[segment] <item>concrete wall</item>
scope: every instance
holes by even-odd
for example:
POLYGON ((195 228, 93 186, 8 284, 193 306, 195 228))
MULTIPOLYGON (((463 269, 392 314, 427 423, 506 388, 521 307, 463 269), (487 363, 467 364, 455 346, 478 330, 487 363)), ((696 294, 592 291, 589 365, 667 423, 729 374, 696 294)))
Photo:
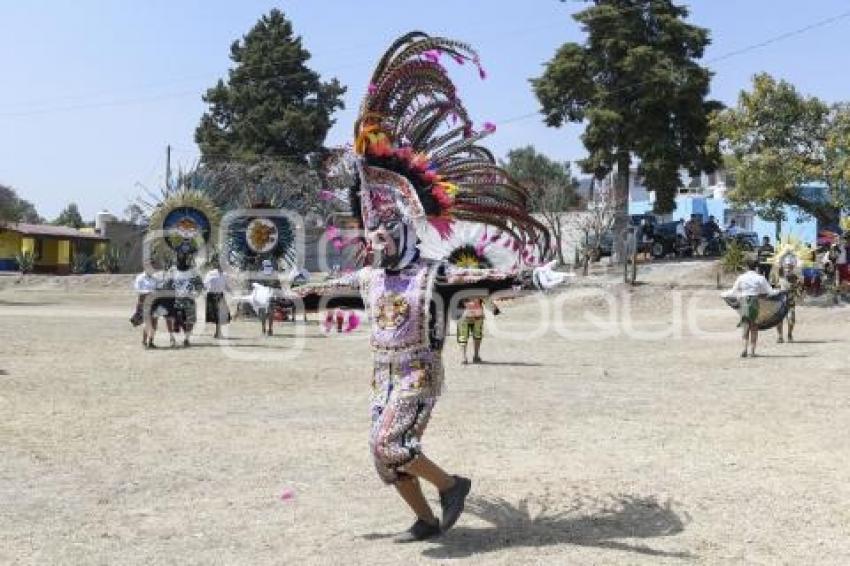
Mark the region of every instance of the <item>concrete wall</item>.
POLYGON ((104 223, 103 236, 109 238, 111 246, 120 250, 122 255, 119 273, 137 273, 142 271, 143 247, 145 228, 134 224, 122 221, 108 221, 104 223))

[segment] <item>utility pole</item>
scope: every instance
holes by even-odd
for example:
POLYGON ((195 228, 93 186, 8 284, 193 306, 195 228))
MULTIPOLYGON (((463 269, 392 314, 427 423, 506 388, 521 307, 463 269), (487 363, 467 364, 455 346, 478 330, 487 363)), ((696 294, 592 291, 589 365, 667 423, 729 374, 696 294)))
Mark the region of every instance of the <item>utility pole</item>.
POLYGON ((166 190, 170 190, 171 172, 171 147, 169 143, 166 148, 166 167, 165 176, 166 174, 165 184, 166 190))

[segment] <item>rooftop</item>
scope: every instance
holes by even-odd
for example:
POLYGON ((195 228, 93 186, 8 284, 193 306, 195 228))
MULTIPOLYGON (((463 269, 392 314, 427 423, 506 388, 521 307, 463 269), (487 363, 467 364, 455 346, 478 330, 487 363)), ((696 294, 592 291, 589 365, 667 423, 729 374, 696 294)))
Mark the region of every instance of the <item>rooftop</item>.
POLYGON ((9 223, 2 226, 3 229, 13 231, 25 236, 38 236, 60 238, 87 239, 105 241, 109 239, 92 232, 86 232, 66 226, 59 226, 43 224, 9 223))

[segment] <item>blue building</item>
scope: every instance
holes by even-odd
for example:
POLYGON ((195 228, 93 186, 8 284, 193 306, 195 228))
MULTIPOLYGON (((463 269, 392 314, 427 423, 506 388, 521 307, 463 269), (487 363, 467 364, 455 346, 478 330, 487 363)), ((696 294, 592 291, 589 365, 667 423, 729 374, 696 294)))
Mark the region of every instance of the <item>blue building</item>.
MULTIPOLYGON (((762 218, 752 210, 736 208, 724 198, 725 186, 720 185, 695 193, 682 193, 675 198, 676 208, 673 213, 660 216, 659 220, 664 223, 681 219, 688 220, 692 214, 700 215, 704 222, 710 216, 714 216, 718 223, 725 228, 734 220, 740 229, 757 233, 760 239, 767 235, 772 240, 776 239, 777 227, 776 222, 762 218)), ((816 219, 804 213, 796 207, 786 206, 784 211, 786 219, 781 224, 779 233, 781 237, 792 236, 806 243, 816 243, 818 228, 816 219)), ((648 198, 644 200, 629 200, 629 214, 640 214, 651 213, 653 208, 652 193, 643 192, 648 198)), ((819 187, 813 185, 802 190, 818 191, 819 187)))

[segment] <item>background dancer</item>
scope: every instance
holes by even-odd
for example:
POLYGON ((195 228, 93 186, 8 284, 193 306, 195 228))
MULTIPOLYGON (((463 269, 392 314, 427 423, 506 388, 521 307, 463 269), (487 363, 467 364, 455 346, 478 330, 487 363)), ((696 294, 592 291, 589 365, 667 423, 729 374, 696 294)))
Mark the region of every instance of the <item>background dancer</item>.
POLYGON ((151 300, 160 283, 159 279, 155 277, 155 274, 152 266, 148 265, 143 272, 138 275, 134 281, 134 289, 138 295, 135 311, 130 320, 133 326, 143 325, 142 338, 142 345, 146 348, 155 348, 154 337, 157 327, 156 308, 155 301, 151 300))
POLYGON ((748 354, 747 350, 749 345, 751 357, 756 357, 755 351, 758 339, 758 327, 757 323, 759 312, 759 296, 778 294, 777 290, 773 289, 765 277, 757 272, 759 264, 757 259, 748 259, 747 264, 748 270, 737 278, 733 286, 725 295, 735 295, 741 298, 739 310, 741 318, 738 326, 742 328, 743 350, 740 357, 746 358, 748 354))
POLYGON ((225 296, 227 289, 227 281, 225 276, 221 273, 217 262, 213 262, 212 268, 206 275, 204 281, 204 286, 206 293, 205 322, 215 324, 214 338, 221 338, 221 325, 230 323, 230 315, 225 296))
POLYGON ((786 257, 776 272, 776 279, 775 283, 778 289, 787 292, 788 312, 784 318, 777 326, 777 343, 784 343, 784 330, 785 324, 787 321, 787 338, 790 343, 794 341, 793 335, 796 322, 796 303, 797 299, 802 297, 802 285, 799 277, 795 271, 796 264, 791 257, 786 257))
MULTIPOLYGON (((203 282, 191 264, 192 255, 178 252, 176 265, 170 271, 166 288, 173 293, 173 304, 169 318, 171 322, 169 331, 176 334, 182 331, 184 335, 183 346, 189 348, 191 335, 197 317, 196 304, 196 298, 203 289, 203 282)), ((173 347, 176 343, 173 334, 170 339, 173 347)))
POLYGON ((463 301, 463 312, 457 324, 457 339, 462 351, 462 364, 468 365, 467 348, 470 335, 472 335, 473 345, 473 363, 478 364, 483 362, 480 356, 480 347, 483 339, 484 313, 485 305, 490 308, 494 315, 500 314, 500 310, 491 300, 480 297, 471 297, 463 301))

